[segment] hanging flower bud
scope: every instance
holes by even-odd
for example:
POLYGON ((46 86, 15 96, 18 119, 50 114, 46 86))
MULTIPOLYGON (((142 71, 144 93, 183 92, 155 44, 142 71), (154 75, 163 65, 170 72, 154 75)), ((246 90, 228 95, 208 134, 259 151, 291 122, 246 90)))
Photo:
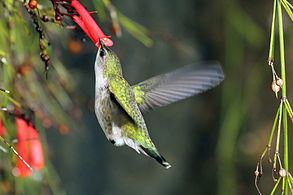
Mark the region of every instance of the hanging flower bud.
POLYGON ((4 136, 6 132, 6 130, 4 126, 3 125, 2 121, 0 119, 0 136, 4 136))
MULTIPOLYGON (((45 163, 44 162, 44 158, 42 146, 38 133, 31 123, 27 123, 24 119, 20 118, 16 118, 15 124, 16 122, 17 138, 17 142, 16 149, 21 157, 35 170, 40 170, 44 167, 45 163)), ((17 159, 15 171, 15 175, 17 176, 24 177, 30 176, 32 172, 31 171, 24 163, 24 162, 19 159, 17 159)))
POLYGON ((113 45, 113 41, 110 38, 110 36, 106 36, 104 33, 97 24, 90 14, 83 6, 78 0, 72 0, 70 4, 72 7, 73 8, 75 9, 79 16, 76 15, 72 16, 73 21, 77 23, 81 28, 94 43, 97 47, 99 47, 102 41, 104 45, 109 47, 113 45))

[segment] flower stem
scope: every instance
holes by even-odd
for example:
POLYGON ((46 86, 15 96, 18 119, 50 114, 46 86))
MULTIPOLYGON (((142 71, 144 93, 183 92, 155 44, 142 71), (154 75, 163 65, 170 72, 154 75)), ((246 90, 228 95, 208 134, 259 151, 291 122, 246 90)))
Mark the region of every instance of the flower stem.
POLYGON ((282 90, 282 97, 286 97, 286 77, 285 60, 284 43, 283 25, 282 12, 282 10, 280 0, 279 0, 277 4, 278 12, 279 35, 280 53, 280 59, 281 73, 281 77, 283 81, 282 90))
POLYGON ((280 106, 282 105, 280 105, 277 111, 277 113, 275 117, 273 125, 269 139, 268 146, 269 147, 271 147, 272 139, 273 141, 274 134, 276 127, 277 123, 280 113, 280 106))
MULTIPOLYGON (((284 101, 286 98, 286 77, 285 58, 284 40, 283 27, 283 22, 282 13, 281 0, 278 0, 277 5, 278 18, 279 34, 280 59, 281 73, 281 77, 283 81, 282 90, 282 100, 280 101, 284 101)), ((287 112, 286 107, 283 111, 283 115, 282 119, 283 121, 284 135, 284 167, 287 172, 289 168, 289 156, 288 152, 289 148, 288 137, 288 129, 287 112)), ((282 186, 282 189, 285 189, 284 194, 288 194, 288 185, 287 180, 284 180, 284 186, 282 186)))
POLYGON ((271 30, 270 43, 269 56, 268 60, 270 65, 274 60, 274 50, 275 30, 276 13, 276 0, 274 0, 273 14, 272 19, 271 30))
POLYGON ((275 192, 281 180, 281 177, 279 177, 279 178, 275 184, 274 187, 271 192, 270 195, 274 195, 275 192))
POLYGON ((274 161, 273 168, 276 169, 277 167, 277 158, 279 154, 280 138, 281 127, 281 123, 283 111, 283 101, 281 101, 280 108, 280 114, 278 122, 278 128, 276 140, 275 153, 274 157, 274 161))

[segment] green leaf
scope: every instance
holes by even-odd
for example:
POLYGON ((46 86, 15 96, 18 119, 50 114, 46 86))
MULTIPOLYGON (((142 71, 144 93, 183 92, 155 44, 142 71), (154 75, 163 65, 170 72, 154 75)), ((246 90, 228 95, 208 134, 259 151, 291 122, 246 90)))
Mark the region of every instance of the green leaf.
POLYGON ((94 0, 93 3, 98 14, 97 14, 100 20, 103 22, 107 21, 107 17, 104 4, 102 0, 94 0))
POLYGON ((126 16, 120 12, 118 12, 118 18, 121 24, 130 34, 141 42, 147 47, 151 47, 153 44, 153 40, 148 36, 149 32, 145 27, 137 23, 126 16))

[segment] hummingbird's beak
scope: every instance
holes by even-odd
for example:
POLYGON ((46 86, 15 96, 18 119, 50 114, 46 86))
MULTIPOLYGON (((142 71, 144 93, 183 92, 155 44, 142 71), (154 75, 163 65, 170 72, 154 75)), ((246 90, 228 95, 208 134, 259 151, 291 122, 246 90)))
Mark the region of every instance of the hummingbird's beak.
POLYGON ((107 47, 102 43, 104 42, 101 42, 100 47, 99 45, 96 57, 95 66, 103 66, 105 64, 106 60, 106 55, 108 51, 107 47))
POLYGON ((103 41, 101 39, 100 42, 100 47, 99 45, 98 53, 100 57, 104 57, 107 53, 109 50, 110 49, 106 46, 105 45, 103 41))

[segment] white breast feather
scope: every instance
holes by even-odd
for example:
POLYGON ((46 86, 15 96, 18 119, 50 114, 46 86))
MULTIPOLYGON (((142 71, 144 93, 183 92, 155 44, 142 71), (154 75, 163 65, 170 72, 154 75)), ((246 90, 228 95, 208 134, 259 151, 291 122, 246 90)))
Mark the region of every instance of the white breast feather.
POLYGON ((107 81, 104 77, 103 72, 103 68, 99 66, 97 66, 95 67, 96 83, 96 91, 100 89, 105 87, 107 85, 107 81))
POLYGON ((112 135, 109 136, 111 136, 111 140, 112 138, 115 142, 115 146, 121 146, 125 144, 124 139, 123 139, 121 130, 118 126, 113 123, 112 124, 112 135))
POLYGON ((111 137, 115 142, 115 146, 121 146, 125 144, 137 151, 139 154, 140 152, 139 147, 137 143, 136 143, 131 139, 124 136, 122 134, 121 128, 120 128, 114 123, 112 123, 112 133, 111 137))

